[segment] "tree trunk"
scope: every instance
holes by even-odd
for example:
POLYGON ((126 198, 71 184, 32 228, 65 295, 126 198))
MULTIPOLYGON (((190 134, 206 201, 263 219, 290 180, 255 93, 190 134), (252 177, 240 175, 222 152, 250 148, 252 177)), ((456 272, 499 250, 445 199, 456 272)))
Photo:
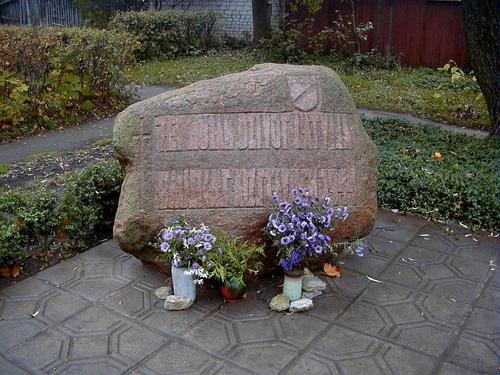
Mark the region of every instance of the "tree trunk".
POLYGON ((271 33, 272 6, 270 0, 252 0, 253 26, 253 45, 257 46, 261 38, 266 38, 270 37, 271 33))
POLYGON ((464 20, 466 42, 470 58, 470 62, 487 105, 491 127, 490 135, 500 136, 500 0, 463 0, 464 20))

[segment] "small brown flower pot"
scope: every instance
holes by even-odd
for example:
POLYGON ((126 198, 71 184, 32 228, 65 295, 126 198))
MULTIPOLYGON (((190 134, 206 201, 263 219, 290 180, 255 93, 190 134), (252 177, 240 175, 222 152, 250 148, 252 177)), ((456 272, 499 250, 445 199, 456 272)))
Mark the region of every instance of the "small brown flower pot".
POLYGON ((220 286, 221 293, 225 301, 232 303, 236 302, 242 298, 244 296, 246 289, 244 286, 238 288, 234 288, 228 287, 228 286, 224 284, 220 286))

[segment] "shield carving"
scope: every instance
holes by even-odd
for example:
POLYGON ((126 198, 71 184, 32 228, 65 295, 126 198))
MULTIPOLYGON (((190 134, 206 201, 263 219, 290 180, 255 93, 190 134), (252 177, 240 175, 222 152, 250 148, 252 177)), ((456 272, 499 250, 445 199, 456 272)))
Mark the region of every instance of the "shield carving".
POLYGON ((300 111, 307 112, 311 111, 317 107, 320 101, 319 81, 317 77, 289 77, 288 80, 289 91, 293 107, 300 111))

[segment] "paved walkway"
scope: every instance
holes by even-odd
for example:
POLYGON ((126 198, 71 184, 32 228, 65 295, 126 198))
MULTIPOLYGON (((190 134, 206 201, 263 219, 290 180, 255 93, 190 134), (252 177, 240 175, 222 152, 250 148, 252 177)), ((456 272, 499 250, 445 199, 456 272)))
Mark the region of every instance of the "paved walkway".
MULTIPOLYGON (((98 140, 112 137, 114 121, 115 117, 103 119, 64 129, 63 131, 56 131, 25 138, 11 143, 0 145, 0 164, 10 164, 22 161, 31 155, 44 152, 77 150, 93 144, 98 140)), ((139 89, 137 100, 140 101, 164 92, 168 88, 157 86, 144 87, 139 89)))
MULTIPOLYGON (((68 151, 81 149, 96 142, 99 139, 111 138, 113 134, 114 117, 105 119, 65 129, 64 131, 52 132, 30 137, 8 144, 0 145, 0 164, 10 164, 22 161, 31 155, 38 153, 56 151, 68 151)), ((465 128, 436 122, 419 118, 414 116, 384 111, 364 109, 360 109, 359 113, 369 118, 393 118, 412 122, 417 124, 432 125, 437 126, 443 129, 456 132, 481 137, 487 137, 489 132, 465 128)), ((174 88, 157 86, 149 86, 138 89, 138 100, 143 100, 174 88)))
POLYGON ((415 375, 436 374, 445 375, 497 374, 500 349, 500 271, 492 265, 497 263, 499 241, 488 237, 465 237, 463 233, 445 234, 437 225, 421 219, 394 215, 382 212, 368 241, 372 252, 363 258, 351 257, 345 260, 343 278, 326 280, 329 285, 326 294, 314 300, 314 309, 305 313, 283 314, 270 311, 266 303, 277 293, 281 278, 267 278, 251 286, 246 299, 236 304, 224 304, 216 290, 201 287, 197 302, 187 311, 167 312, 153 295, 154 289, 164 284, 165 276, 147 268, 134 258, 120 251, 114 241, 110 241, 0 291, 0 374, 78 374, 99 375, 128 374, 132 375, 161 374, 333 374, 358 375, 389 374, 415 375), (378 281, 370 281, 366 275, 378 281))

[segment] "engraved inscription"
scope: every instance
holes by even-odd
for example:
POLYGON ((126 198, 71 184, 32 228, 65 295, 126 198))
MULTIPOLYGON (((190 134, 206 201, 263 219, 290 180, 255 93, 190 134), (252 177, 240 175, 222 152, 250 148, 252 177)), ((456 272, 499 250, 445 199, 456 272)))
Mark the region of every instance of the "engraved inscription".
POLYGON ((271 194, 274 190, 282 196, 287 196, 291 188, 297 186, 304 186, 315 196, 330 196, 335 204, 349 205, 356 203, 354 198, 356 182, 355 168, 343 169, 251 169, 215 169, 159 171, 155 173, 157 180, 156 200, 158 209, 219 208, 237 207, 248 208, 269 207, 271 194), (179 193, 183 193, 180 199, 179 193))
POLYGON ((348 115, 318 112, 310 113, 291 112, 278 114, 270 113, 212 114, 162 116, 156 120, 153 135, 155 153, 163 153, 179 151, 218 150, 254 150, 263 149, 286 150, 332 150, 353 149, 353 136, 348 115))

